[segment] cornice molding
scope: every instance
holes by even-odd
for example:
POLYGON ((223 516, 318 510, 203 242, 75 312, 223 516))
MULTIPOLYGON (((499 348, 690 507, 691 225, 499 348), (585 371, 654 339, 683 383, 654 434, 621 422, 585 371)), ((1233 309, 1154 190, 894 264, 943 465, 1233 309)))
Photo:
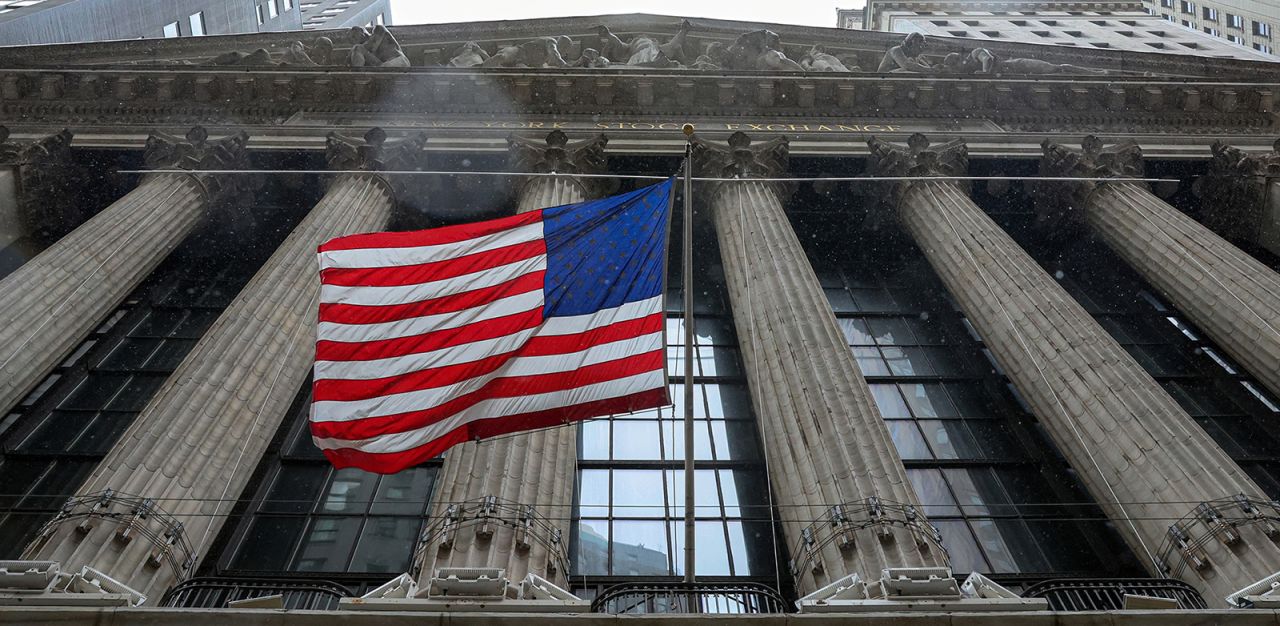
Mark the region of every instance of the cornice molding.
POLYGON ((130 123, 166 118, 212 124, 272 124, 300 113, 355 113, 555 115, 615 115, 724 116, 910 118, 987 118, 1009 129, 1029 131, 1084 131, 1125 126, 1130 132, 1161 131, 1221 133, 1224 129, 1269 131, 1277 125, 1276 102, 1280 81, 1177 80, 1134 77, 1080 78, 963 76, 943 77, 902 74, 851 74, 839 73, 766 75, 750 72, 717 72, 608 69, 582 72, 542 69, 396 69, 342 70, 315 68, 236 69, 183 67, 166 69, 125 68, 0 70, 0 113, 12 118, 35 117, 59 125, 102 122, 130 123))

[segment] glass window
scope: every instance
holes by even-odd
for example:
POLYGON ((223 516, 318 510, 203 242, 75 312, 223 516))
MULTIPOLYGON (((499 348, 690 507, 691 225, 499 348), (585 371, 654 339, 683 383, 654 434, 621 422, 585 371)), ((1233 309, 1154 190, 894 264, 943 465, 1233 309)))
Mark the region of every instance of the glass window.
POLYGON ((163 36, 166 38, 174 38, 179 37, 182 35, 179 22, 174 22, 163 25, 163 36))
POLYGON ((268 0, 266 4, 268 10, 268 14, 271 19, 273 19, 279 16, 279 0, 268 0))
POLYGON ((194 36, 202 36, 206 34, 204 12, 200 11, 189 16, 190 34, 194 36))

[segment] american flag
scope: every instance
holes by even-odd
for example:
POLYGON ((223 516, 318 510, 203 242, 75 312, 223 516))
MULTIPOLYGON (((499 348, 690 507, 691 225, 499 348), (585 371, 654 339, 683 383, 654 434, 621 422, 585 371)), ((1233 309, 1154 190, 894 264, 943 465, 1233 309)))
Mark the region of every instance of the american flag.
POLYGON ((421 231, 362 234, 333 239, 319 247, 321 290, 311 420, 312 438, 334 465, 391 474, 434 457, 460 442, 669 404, 665 368, 663 301, 667 228, 672 181, 610 198, 534 211, 494 220, 421 231))

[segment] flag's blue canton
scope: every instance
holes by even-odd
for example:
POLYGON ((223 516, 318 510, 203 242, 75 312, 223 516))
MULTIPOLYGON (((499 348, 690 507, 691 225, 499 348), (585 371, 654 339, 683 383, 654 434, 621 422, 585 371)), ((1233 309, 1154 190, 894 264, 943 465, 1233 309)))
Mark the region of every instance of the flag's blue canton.
POLYGON ((547 259, 544 317, 580 315, 658 296, 663 292, 668 206, 673 181, 668 181, 622 195, 594 201, 545 209, 543 214, 547 259))

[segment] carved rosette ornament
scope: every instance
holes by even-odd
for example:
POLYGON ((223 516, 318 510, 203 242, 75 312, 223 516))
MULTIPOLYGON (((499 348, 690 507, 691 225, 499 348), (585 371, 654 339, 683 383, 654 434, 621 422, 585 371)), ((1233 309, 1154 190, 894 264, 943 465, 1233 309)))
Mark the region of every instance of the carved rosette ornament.
POLYGON ((65 129, 58 133, 40 139, 30 144, 20 144, 9 141, 10 130, 0 124, 0 168, 10 168, 14 176, 18 212, 26 235, 46 245, 55 241, 79 225, 87 216, 80 204, 72 201, 70 191, 79 188, 77 171, 72 167, 71 145, 72 133, 65 129))
POLYGON ((1204 201, 1204 222, 1211 229, 1225 238, 1234 242, 1256 243, 1264 224, 1268 185, 1280 180, 1280 138, 1273 145, 1273 151, 1267 154, 1250 155, 1219 140, 1211 146, 1212 156, 1209 166, 1209 173, 1201 181, 1200 194, 1204 201))
MULTIPOLYGON (((1046 139, 1041 143, 1043 155, 1040 164, 1040 175, 1046 177, 1073 177, 1085 179, 1108 178, 1141 178, 1145 175, 1141 149, 1135 142, 1125 141, 1106 148, 1098 137, 1090 135, 1084 138, 1078 151, 1046 139)), ((1041 181, 1034 186, 1039 225, 1044 232, 1061 241, 1082 234, 1089 198, 1103 183, 1095 180, 1073 181, 1041 181)))
MULTIPOLYGON (((512 172, 531 173, 585 174, 592 175, 604 174, 607 170, 605 149, 609 139, 601 133, 587 139, 571 142, 566 134, 559 130, 553 130, 541 141, 512 134, 507 139, 509 151, 509 165, 512 172)), ((617 179, 574 176, 565 178, 581 189, 583 197, 590 198, 608 194, 617 189, 617 179)), ((525 188, 541 177, 523 177, 516 192, 517 197, 525 193, 525 188)))
POLYGON ((149 170, 190 170, 193 178, 205 192, 206 200, 210 202, 238 199, 255 190, 262 184, 259 176, 210 174, 209 171, 249 169, 250 161, 247 146, 250 137, 244 130, 215 141, 208 141, 208 130, 198 125, 189 130, 184 138, 154 130, 147 140, 144 153, 144 163, 149 170))

